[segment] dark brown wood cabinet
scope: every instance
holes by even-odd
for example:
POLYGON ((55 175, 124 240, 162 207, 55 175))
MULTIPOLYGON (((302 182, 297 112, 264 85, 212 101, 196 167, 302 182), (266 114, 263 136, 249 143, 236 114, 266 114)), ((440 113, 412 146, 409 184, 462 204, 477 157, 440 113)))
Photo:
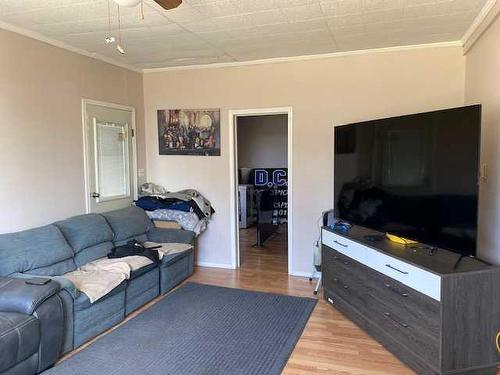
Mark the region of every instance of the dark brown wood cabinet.
POLYGON ((324 227, 322 234, 322 273, 325 299, 373 337, 419 374, 495 374, 500 358, 495 341, 496 335, 500 330, 500 268, 492 266, 473 258, 461 258, 457 254, 441 249, 431 252, 421 248, 410 248, 387 241, 371 242, 365 240, 365 235, 374 233, 366 229, 356 227, 347 233, 339 233, 324 227))

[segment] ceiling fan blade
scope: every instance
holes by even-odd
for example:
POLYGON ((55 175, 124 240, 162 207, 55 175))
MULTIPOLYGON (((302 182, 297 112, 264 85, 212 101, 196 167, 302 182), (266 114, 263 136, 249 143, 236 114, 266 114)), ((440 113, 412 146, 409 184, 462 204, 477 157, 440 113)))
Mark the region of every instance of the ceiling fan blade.
POLYGON ((182 0, 154 0, 156 3, 166 10, 168 10, 176 8, 181 4, 182 4, 182 0))

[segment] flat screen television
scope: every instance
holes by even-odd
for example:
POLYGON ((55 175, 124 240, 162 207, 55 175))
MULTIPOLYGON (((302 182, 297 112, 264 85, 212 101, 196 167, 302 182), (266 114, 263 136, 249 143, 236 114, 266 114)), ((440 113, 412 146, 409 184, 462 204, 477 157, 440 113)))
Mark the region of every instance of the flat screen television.
POLYGON ((334 189, 336 215, 338 219, 378 231, 391 233, 425 244, 451 250, 464 255, 474 256, 476 252, 481 114, 481 105, 463 107, 350 124, 335 127, 334 189))

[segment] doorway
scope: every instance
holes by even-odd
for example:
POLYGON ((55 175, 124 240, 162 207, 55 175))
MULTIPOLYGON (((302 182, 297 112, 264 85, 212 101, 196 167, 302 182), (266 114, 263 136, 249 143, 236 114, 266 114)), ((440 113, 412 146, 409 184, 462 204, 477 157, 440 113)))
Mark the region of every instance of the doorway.
POLYGON ((84 142, 86 213, 93 213, 105 212, 130 206, 137 197, 137 185, 135 131, 135 108, 113 104, 93 101, 84 99, 82 104, 84 142))
POLYGON ((231 149, 232 189, 234 198, 232 228, 234 247, 233 264, 235 268, 239 267, 249 269, 260 268, 271 272, 292 273, 291 262, 291 208, 291 198, 292 182, 291 175, 292 141, 291 137, 292 115, 291 107, 244 111, 230 111, 230 129, 233 141, 231 149))

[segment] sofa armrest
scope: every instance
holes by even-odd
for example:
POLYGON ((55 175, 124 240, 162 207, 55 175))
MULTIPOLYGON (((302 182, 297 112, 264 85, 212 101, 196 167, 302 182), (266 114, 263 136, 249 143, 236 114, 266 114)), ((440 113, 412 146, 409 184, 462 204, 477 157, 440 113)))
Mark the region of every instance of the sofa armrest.
POLYGON ((160 228, 152 228, 147 232, 148 240, 153 242, 162 243, 185 243, 189 244, 194 245, 195 232, 180 229, 160 228))
POLYGON ((9 276, 15 278, 26 279, 30 279, 39 277, 46 278, 50 279, 58 284, 61 290, 65 290, 71 295, 73 299, 76 299, 80 294, 79 290, 75 286, 71 281, 62 276, 39 276, 20 273, 16 273, 9 276))
POLYGON ((27 280, 18 278, 0 277, 0 311, 8 312, 12 312, 30 315, 45 301, 56 294, 60 289, 60 285, 51 280, 46 285, 31 285, 26 283, 27 280))

